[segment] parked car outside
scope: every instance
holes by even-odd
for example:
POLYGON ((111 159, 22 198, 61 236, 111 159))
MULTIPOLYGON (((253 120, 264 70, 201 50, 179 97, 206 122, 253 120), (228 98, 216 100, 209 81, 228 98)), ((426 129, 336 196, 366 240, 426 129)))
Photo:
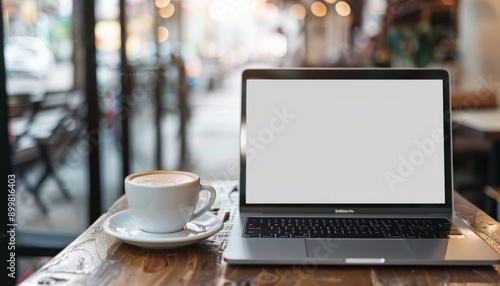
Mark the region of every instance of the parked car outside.
POLYGON ((5 49, 5 54, 6 70, 8 75, 25 75, 35 77, 41 79, 46 78, 55 65, 55 58, 49 44, 44 39, 36 37, 15 36, 7 38, 5 49))

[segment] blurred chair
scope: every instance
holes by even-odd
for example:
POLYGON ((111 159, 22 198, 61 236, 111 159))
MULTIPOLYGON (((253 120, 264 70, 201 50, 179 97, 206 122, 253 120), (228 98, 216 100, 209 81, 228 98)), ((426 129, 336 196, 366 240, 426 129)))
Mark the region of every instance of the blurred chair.
POLYGON ((13 127, 14 131, 13 154, 13 166, 19 178, 20 183, 24 185, 29 192, 33 195, 37 205, 45 214, 49 211, 48 207, 43 203, 40 197, 40 191, 42 185, 50 175, 56 182, 59 189, 67 200, 71 199, 68 189, 54 167, 54 163, 63 160, 70 146, 81 131, 81 123, 74 115, 74 111, 69 108, 65 103, 60 106, 52 106, 48 109, 43 109, 43 100, 31 102, 31 107, 24 117, 19 117, 14 119, 13 127), (43 172, 36 181, 34 185, 31 185, 25 173, 28 168, 32 167, 37 160, 41 161, 43 168, 43 172))

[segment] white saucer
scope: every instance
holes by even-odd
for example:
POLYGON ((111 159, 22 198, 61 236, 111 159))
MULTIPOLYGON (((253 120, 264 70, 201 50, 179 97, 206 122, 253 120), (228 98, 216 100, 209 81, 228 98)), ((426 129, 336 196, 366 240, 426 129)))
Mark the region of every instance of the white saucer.
POLYGON ((115 238, 129 244, 145 248, 162 249, 175 248, 195 243, 211 236, 221 230, 223 226, 221 219, 214 215, 207 213, 196 219, 187 223, 184 229, 178 232, 172 233, 160 234, 144 232, 137 225, 131 213, 127 209, 113 215, 106 220, 103 225, 104 231, 115 238))

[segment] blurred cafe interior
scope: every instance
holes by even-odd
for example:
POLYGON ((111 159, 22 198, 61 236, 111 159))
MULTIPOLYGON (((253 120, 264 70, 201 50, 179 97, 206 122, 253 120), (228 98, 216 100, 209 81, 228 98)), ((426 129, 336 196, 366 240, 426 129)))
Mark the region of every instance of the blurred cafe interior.
MULTIPOLYGON (((40 265, 45 257, 53 256, 98 218, 123 192, 123 179, 127 173, 151 169, 181 169, 199 173, 204 180, 236 180, 238 175, 238 162, 240 75, 243 69, 253 67, 444 67, 451 74, 453 117, 469 110, 496 110, 500 98, 500 1, 496 0, 92 0, 3 0, 1 5, 4 65, 0 79, 7 93, 1 96, 2 116, 2 141, 11 147, 2 149, 2 165, 16 175, 17 225, 18 254, 26 257, 23 264, 25 269, 40 265)), ((492 153, 492 140, 479 140, 461 135, 462 126, 458 125, 454 128, 454 177, 455 189, 488 213, 495 215, 484 189, 491 183, 492 167, 499 156, 492 153)))

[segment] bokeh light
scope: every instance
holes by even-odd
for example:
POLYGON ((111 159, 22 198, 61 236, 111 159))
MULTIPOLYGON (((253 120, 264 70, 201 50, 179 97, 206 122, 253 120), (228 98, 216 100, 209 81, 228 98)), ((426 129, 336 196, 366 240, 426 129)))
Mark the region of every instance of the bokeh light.
POLYGON ((290 13, 294 18, 299 19, 304 19, 306 15, 307 12, 305 7, 301 4, 295 4, 290 7, 290 13))
POLYGON ((271 18, 277 16, 279 12, 279 8, 276 5, 272 3, 265 3, 263 7, 264 7, 266 15, 271 18))
POLYGON ((163 26, 159 26, 157 29, 157 39, 158 43, 166 42, 169 36, 169 32, 167 28, 163 26))
POLYGON ((326 15, 327 13, 327 9, 326 5, 321 2, 315 2, 311 4, 311 11, 313 14, 314 15, 318 17, 322 17, 326 15))
POLYGON ((258 49, 261 54, 275 58, 280 58, 286 55, 287 51, 287 41, 286 36, 280 33, 273 33, 260 38, 257 44, 258 49))
POLYGON ((335 4, 335 9, 337 13, 341 16, 349 16, 351 12, 351 8, 349 4, 343 1, 340 1, 335 4))
POLYGON ((170 0, 155 0, 155 3, 156 7, 161 8, 163 8, 170 4, 170 0))
POLYGON ((159 13, 162 18, 169 18, 173 15, 175 11, 175 7, 171 3, 166 6, 160 9, 159 13))
POLYGON ((96 23, 95 29, 96 43, 96 48, 101 51, 114 51, 120 49, 120 33, 121 29, 118 21, 110 20, 103 20, 96 23))

